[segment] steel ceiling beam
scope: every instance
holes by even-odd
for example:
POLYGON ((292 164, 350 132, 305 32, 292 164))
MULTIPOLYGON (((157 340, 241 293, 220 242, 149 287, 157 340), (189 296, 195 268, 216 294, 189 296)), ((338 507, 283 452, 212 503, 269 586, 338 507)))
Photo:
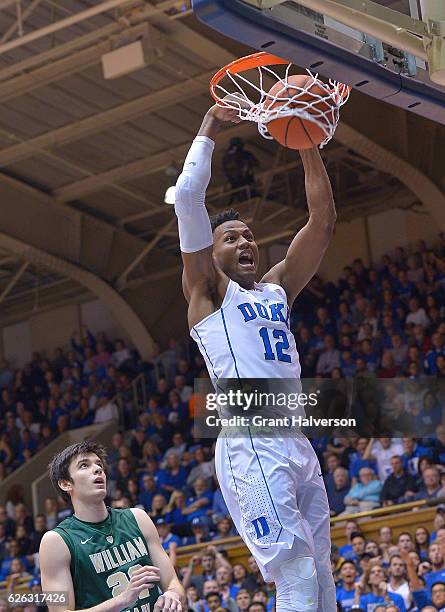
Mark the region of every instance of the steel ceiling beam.
POLYGON ((3 290, 0 295, 0 303, 2 303, 6 297, 10 292, 22 276, 28 267, 30 265, 28 261, 25 261, 16 272, 3 290))
MULTIPOLYGON (((11 26, 4 34, 0 39, 0 44, 7 42, 11 37, 20 27, 19 21, 16 19, 16 23, 11 26)), ((36 8, 41 4, 43 0, 34 0, 23 12, 21 16, 22 22, 33 12, 35 8, 36 8)))
POLYGON ((132 2, 132 0, 107 0, 97 5, 46 26, 38 29, 16 39, 0 45, 0 55, 44 37, 96 16, 132 2))
POLYGON ((129 275, 137 266, 153 249, 163 236, 167 234, 171 227, 176 226, 176 216, 173 216, 167 224, 156 232, 156 236, 151 240, 137 256, 127 267, 121 274, 114 285, 118 291, 122 291, 126 286, 129 275))
MULTIPOLYGON (((99 191, 104 187, 128 181, 162 171, 173 162, 179 162, 183 160, 191 144, 191 138, 188 142, 130 163, 76 182, 69 184, 53 191, 53 195, 60 200, 67 202, 75 200, 92 193, 99 191)), ((218 146, 222 146, 228 143, 235 135, 239 137, 247 136, 255 132, 255 127, 251 124, 230 128, 218 135, 217 142, 218 146)))
MULTIPOLYGON (((47 148, 59 147, 109 129, 125 122, 134 120, 143 115, 163 109, 171 104, 177 104, 178 100, 187 100, 207 91, 209 81, 215 71, 209 71, 175 84, 122 104, 108 110, 80 120, 4 149, 0 150, 0 166, 7 166, 35 156, 47 148)), ((0 85, 0 98, 2 89, 0 85)))
MULTIPOLYGON (((32 69, 24 69, 22 74, 8 79, 0 83, 0 101, 5 102, 26 94, 64 78, 71 74, 79 72, 99 63, 103 54, 109 51, 113 44, 113 39, 108 39, 99 43, 77 51, 65 57, 51 61, 43 66, 32 69)), ((129 28, 114 38, 120 42, 136 37, 146 31, 146 25, 145 23, 129 28)), ((9 73, 17 64, 6 69, 9 73)), ((0 79, 3 72, 0 68, 0 79)))
MULTIPOLYGON (((110 50, 112 44, 119 42, 121 36, 125 36, 130 27, 142 24, 154 16, 159 14, 175 5, 176 0, 164 0, 155 7, 149 6, 138 11, 135 11, 125 16, 125 20, 115 22, 84 35, 76 37, 66 43, 61 44, 41 53, 35 54, 22 61, 0 69, 0 80, 4 80, 13 76, 30 70, 36 67, 66 56, 70 53, 80 49, 84 49, 100 40, 104 40, 108 42, 110 50)), ((82 65, 78 67, 82 70, 82 65)))

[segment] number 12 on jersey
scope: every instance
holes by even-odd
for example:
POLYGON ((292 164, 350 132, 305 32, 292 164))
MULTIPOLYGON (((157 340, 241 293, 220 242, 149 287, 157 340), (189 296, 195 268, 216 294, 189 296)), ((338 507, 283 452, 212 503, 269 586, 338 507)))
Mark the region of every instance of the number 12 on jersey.
POLYGON ((266 360, 276 360, 289 363, 291 362, 291 356, 283 352, 284 351, 290 348, 290 347, 287 335, 283 330, 275 329, 271 330, 266 327, 263 327, 259 329, 259 334, 263 342, 265 351, 264 356, 266 360), (270 332, 272 332, 272 337, 278 341, 274 343, 274 347, 272 347, 270 336, 270 332))

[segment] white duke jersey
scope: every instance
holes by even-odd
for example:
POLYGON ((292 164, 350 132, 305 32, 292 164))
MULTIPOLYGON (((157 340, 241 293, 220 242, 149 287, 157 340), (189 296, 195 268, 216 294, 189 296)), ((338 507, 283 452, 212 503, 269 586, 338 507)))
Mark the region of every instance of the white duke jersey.
POLYGON ((289 328, 289 310, 286 293, 281 286, 271 283, 255 283, 254 289, 246 290, 230 279, 221 308, 209 315, 193 327, 190 333, 198 345, 212 379, 269 378, 299 379, 301 370, 295 339, 289 328))

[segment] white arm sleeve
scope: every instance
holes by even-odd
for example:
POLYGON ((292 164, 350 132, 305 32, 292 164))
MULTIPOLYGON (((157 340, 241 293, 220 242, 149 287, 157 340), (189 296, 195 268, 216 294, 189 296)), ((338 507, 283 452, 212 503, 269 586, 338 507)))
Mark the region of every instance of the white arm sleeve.
POLYGON ((176 182, 175 201, 175 211, 178 218, 178 226, 181 251, 188 253, 195 252, 205 249, 213 244, 213 238, 210 221, 205 205, 205 193, 211 178, 211 161, 215 143, 211 139, 204 136, 198 136, 194 140, 185 160, 183 171, 176 182))

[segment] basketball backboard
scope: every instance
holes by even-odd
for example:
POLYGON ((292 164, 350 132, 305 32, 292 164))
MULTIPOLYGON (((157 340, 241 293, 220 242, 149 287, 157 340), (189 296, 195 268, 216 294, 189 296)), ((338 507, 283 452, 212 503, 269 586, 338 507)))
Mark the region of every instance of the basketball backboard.
POLYGON ((445 2, 434 5, 434 0, 315 0, 205 0, 193 0, 193 8, 198 18, 211 27, 256 49, 267 51, 320 74, 348 84, 366 94, 424 116, 445 125, 445 2), (429 16, 422 19, 421 9, 429 16))

